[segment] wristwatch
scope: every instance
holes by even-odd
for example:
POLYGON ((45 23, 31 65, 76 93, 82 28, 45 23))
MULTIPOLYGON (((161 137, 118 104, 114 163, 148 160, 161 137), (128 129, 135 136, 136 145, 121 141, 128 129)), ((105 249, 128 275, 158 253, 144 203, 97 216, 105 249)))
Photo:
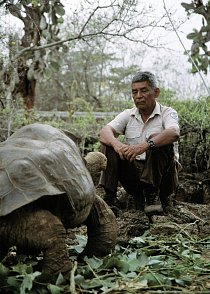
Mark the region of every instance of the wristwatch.
POLYGON ((152 139, 148 139, 147 142, 149 144, 149 148, 152 149, 156 148, 156 145, 152 139))

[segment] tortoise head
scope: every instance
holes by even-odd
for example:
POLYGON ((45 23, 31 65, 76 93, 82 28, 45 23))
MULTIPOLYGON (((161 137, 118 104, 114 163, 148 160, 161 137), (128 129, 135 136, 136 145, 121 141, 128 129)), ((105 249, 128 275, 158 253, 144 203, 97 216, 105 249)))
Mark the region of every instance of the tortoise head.
POLYGON ((84 159, 86 164, 86 166, 90 173, 93 174, 98 173, 106 169, 107 163, 107 159, 105 155, 102 153, 97 151, 95 152, 90 152, 86 155, 84 159))

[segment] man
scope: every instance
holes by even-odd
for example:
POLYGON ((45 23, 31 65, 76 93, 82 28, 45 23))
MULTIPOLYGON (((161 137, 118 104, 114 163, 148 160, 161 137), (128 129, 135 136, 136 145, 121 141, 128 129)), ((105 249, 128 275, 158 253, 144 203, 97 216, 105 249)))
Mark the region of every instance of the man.
POLYGON ((176 190, 178 183, 177 173, 178 155, 177 147, 175 142, 178 140, 180 131, 179 129, 177 112, 173 109, 159 104, 156 100, 160 93, 160 89, 157 86, 155 76, 149 72, 139 72, 133 77, 131 86, 132 90, 132 95, 135 106, 131 109, 127 109, 120 113, 99 132, 99 139, 101 143, 101 150, 107 157, 107 169, 101 174, 100 185, 104 187, 106 193, 105 200, 108 204, 113 205, 116 200, 117 185, 119 181, 128 194, 132 195, 135 201, 136 209, 144 211, 148 214, 157 214, 162 212, 167 209, 169 196, 176 190), (125 138, 125 143, 121 142, 117 137, 123 134, 125 138))

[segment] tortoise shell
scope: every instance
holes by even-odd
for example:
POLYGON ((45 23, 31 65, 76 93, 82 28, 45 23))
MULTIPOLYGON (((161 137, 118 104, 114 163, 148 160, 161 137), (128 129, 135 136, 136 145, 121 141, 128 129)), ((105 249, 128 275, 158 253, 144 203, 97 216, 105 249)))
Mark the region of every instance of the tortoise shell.
MULTIPOLYGON (((76 218, 83 211, 84 216, 80 216, 83 218, 87 217, 94 201, 95 193, 95 188, 90 174, 86 167, 79 150, 75 143, 62 131, 47 124, 42 124, 37 123, 25 126, 18 130, 5 141, 0 144, 0 216, 4 216, 21 207, 35 201, 41 197, 47 195, 55 195, 66 194, 76 218)), ((80 223, 83 219, 78 219, 76 223, 80 223)))

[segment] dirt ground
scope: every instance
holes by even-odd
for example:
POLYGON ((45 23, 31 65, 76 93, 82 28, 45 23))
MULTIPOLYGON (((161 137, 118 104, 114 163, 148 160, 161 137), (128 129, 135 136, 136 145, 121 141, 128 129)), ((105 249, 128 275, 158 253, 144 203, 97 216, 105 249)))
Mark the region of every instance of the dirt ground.
MULTIPOLYGON (((117 195, 121 209, 114 210, 117 217, 118 229, 118 243, 125 243, 130 239, 134 237, 141 236, 147 229, 153 235, 172 235, 182 230, 185 234, 192 235, 196 235, 202 238, 208 237, 210 234, 210 196, 209 173, 206 172, 202 174, 181 174, 179 182, 179 187, 176 195, 172 195, 170 202, 170 207, 167 214, 148 217, 143 213, 133 208, 133 204, 132 197, 126 193, 122 187, 119 187, 117 195)), ((103 198, 104 194, 103 188, 97 186, 97 177, 94 181, 96 188, 96 193, 103 198)), ((86 227, 82 226, 82 227, 73 229, 73 233, 80 234, 86 234, 86 227)), ((74 236, 70 235, 68 237, 68 243, 73 242, 69 240, 74 236)))
MULTIPOLYGON (((125 241, 132 237, 141 236, 146 230, 150 230, 153 235, 158 234, 171 235, 183 229, 189 235, 195 234, 203 238, 210 235, 210 192, 209 171, 201 174, 186 174, 184 173, 180 175, 179 186, 176 195, 172 195, 170 202, 170 207, 167 214, 157 216, 155 215, 149 218, 143 213, 132 208, 132 197, 126 193, 123 188, 118 188, 118 198, 121 204, 122 209, 117 212, 117 220, 119 228, 119 242, 125 241)), ((96 186, 97 195, 98 193, 102 198, 104 194, 103 189, 96 186)))

